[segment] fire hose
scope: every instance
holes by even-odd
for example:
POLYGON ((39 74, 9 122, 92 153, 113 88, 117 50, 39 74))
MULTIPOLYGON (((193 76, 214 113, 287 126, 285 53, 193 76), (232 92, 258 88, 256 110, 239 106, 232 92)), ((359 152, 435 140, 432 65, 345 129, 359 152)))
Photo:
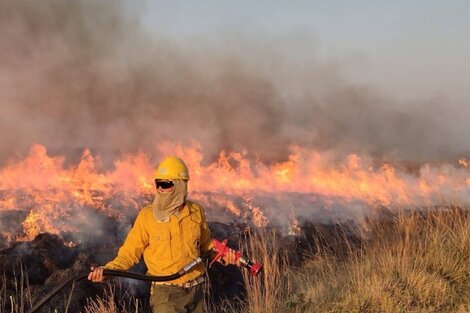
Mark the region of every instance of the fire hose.
MULTIPOLYGON (((117 270, 104 269, 103 274, 105 276, 123 277, 145 281, 160 282, 170 281, 179 278, 185 274, 197 265, 202 263, 202 258, 198 258, 191 262, 184 267, 179 271, 171 275, 163 276, 152 276, 140 274, 117 270)), ((76 275, 68 278, 59 285, 52 290, 32 307, 27 313, 32 313, 36 312, 51 298, 61 290, 71 283, 87 278, 90 271, 82 271, 76 275)))
MULTIPOLYGON (((203 263, 202 259, 199 257, 188 264, 175 274, 164 276, 154 276, 138 274, 125 271, 106 269, 103 270, 103 275, 106 276, 123 277, 145 281, 162 282, 174 280, 184 275, 197 265, 203 263)), ((61 290, 70 284, 86 278, 88 277, 89 271, 82 271, 76 275, 68 278, 48 293, 30 309, 27 313, 32 313, 36 312, 51 298, 61 290)), ((243 257, 239 251, 233 250, 235 254, 235 259, 240 262, 240 265, 248 269, 251 275, 255 277, 262 271, 263 265, 260 263, 256 263, 248 259, 243 257)), ((212 242, 213 250, 216 254, 209 266, 221 259, 232 249, 227 246, 227 239, 221 242, 213 238, 212 242)))

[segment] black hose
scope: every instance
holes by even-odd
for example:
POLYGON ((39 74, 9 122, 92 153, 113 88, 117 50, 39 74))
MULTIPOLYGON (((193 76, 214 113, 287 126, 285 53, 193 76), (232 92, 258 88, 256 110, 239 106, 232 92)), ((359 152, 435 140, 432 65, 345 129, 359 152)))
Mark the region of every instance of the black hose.
MULTIPOLYGON (((151 276, 140 274, 117 270, 105 269, 104 268, 103 275, 106 276, 122 277, 146 281, 162 282, 169 281, 176 279, 180 277, 186 273, 191 269, 198 264, 202 263, 202 259, 198 258, 192 262, 187 265, 182 269, 176 273, 171 275, 163 276, 151 276)), ((61 290, 68 285, 88 277, 90 271, 81 271, 76 275, 68 278, 55 288, 47 294, 30 309, 27 313, 33 313, 37 311, 51 298, 61 290)))

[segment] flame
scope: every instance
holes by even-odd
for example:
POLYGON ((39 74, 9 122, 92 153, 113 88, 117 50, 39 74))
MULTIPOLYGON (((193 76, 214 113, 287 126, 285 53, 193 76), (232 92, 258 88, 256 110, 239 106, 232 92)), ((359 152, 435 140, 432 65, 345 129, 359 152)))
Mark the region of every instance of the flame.
POLYGON ((296 236, 300 236, 302 232, 301 229, 299 222, 296 216, 295 211, 293 208, 289 216, 289 220, 288 234, 291 235, 296 236))
POLYGON ((470 162, 466 159, 460 159, 459 161, 459 165, 464 166, 462 167, 469 168, 470 166, 470 162))
MULTIPOLYGON (((273 164, 267 164, 249 159, 247 152, 230 152, 222 151, 216 161, 208 164, 204 160, 203 149, 196 143, 190 146, 167 143, 162 143, 156 150, 155 160, 169 154, 179 156, 187 162, 191 174, 190 197, 209 207, 219 208, 229 216, 248 220, 260 227, 267 226, 272 218, 284 218, 278 214, 285 211, 286 220, 290 219, 291 229, 298 229, 295 213, 302 213, 315 205, 307 199, 323 199, 324 208, 332 208, 336 202, 346 205, 355 201, 370 207, 385 206, 389 207, 438 205, 448 203, 468 204, 470 199, 470 173, 469 162, 464 158, 457 164, 423 164, 414 173, 397 165, 385 163, 377 166, 369 156, 350 154, 339 160, 336 156, 301 147, 292 147, 290 156, 286 161, 273 164), (286 198, 288 202, 302 201, 301 205, 281 206, 277 201, 286 198), (290 207, 297 207, 296 212, 289 214, 290 207)), ((51 156, 43 145, 33 145, 26 157, 11 162, 0 169, 0 219, 4 212, 24 212, 21 233, 14 233, 2 226, 0 233, 3 237, 18 240, 30 240, 39 233, 48 232, 56 234, 79 231, 89 222, 83 212, 95 212, 118 219, 122 219, 136 213, 144 203, 152 198, 154 190, 152 176, 156 163, 147 153, 140 152, 123 156, 115 161, 112 170, 102 170, 99 156, 94 156, 88 149, 84 150, 78 164, 66 165, 64 156, 51 156)))

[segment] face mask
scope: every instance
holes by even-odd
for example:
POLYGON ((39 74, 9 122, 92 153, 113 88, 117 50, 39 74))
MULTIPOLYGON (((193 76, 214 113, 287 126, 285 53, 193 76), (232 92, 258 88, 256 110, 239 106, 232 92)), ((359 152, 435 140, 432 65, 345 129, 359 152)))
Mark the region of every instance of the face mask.
POLYGON ((161 221, 165 221, 173 214, 179 211, 179 210, 184 204, 186 199, 187 193, 187 182, 183 180, 173 180, 174 185, 174 189, 170 192, 159 192, 158 190, 153 203, 153 210, 157 220, 161 221))

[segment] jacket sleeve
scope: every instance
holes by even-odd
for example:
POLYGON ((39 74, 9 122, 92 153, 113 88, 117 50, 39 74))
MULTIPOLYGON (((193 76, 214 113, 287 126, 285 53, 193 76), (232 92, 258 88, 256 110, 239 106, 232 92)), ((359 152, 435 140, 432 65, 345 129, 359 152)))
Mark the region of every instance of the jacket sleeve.
POLYGON ((205 217, 205 214, 203 209, 201 209, 202 224, 201 225, 201 247, 202 253, 206 253, 210 251, 211 250, 213 245, 212 244, 211 232, 205 217))
POLYGON ((134 225, 128 234, 124 243, 119 250, 117 255, 115 259, 105 265, 105 268, 123 270, 127 270, 134 265, 138 263, 142 256, 145 248, 148 246, 149 238, 148 232, 146 231, 144 226, 145 220, 145 215, 142 210, 138 215, 134 224, 134 225))

